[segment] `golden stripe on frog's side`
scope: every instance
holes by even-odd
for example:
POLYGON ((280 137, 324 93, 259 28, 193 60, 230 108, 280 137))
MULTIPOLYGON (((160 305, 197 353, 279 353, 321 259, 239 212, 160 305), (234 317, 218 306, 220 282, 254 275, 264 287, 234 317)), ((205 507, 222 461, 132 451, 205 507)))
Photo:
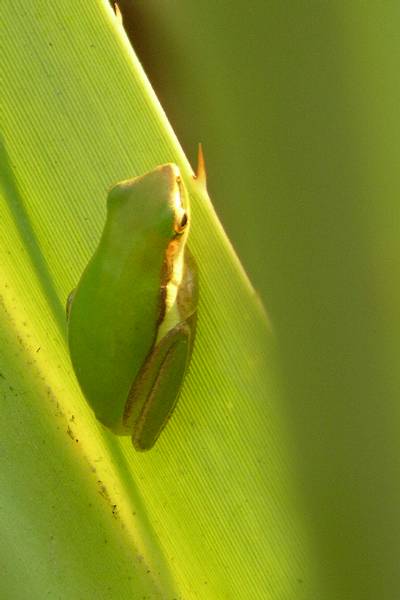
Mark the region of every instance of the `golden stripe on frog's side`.
POLYGON ((176 235, 170 242, 167 247, 161 275, 162 279, 161 284, 160 302, 161 304, 158 325, 157 342, 172 328, 181 320, 177 299, 180 287, 182 282, 184 269, 184 253, 185 239, 183 235, 176 235))

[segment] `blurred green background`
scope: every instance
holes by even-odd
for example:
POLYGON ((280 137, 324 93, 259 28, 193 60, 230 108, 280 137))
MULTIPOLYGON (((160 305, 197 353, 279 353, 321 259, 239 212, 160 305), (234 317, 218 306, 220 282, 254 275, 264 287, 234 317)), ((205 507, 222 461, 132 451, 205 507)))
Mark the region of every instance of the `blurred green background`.
POLYGON ((292 431, 293 453, 298 466, 298 483, 304 495, 303 515, 315 541, 326 599, 394 599, 399 597, 400 518, 399 367, 400 299, 399 122, 400 6, 397 2, 375 3, 292 2, 214 3, 134 2, 120 0, 125 26, 187 155, 195 159, 197 141, 204 143, 211 198, 232 242, 272 318, 280 349, 282 378, 286 388, 286 415, 292 431))

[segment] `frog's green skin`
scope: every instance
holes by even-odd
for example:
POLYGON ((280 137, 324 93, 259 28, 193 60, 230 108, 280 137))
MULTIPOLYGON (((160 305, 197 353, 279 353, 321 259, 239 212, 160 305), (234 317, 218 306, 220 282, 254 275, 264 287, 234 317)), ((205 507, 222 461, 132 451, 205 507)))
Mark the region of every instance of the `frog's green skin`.
POLYGON ((157 168, 141 177, 119 183, 109 193, 107 204, 107 219, 99 245, 67 303, 69 348, 74 369, 85 396, 100 421, 118 435, 131 435, 134 447, 139 450, 146 450, 152 447, 174 409, 190 358, 195 337, 198 290, 196 265, 186 246, 189 224, 187 198, 177 165, 167 164, 157 168))

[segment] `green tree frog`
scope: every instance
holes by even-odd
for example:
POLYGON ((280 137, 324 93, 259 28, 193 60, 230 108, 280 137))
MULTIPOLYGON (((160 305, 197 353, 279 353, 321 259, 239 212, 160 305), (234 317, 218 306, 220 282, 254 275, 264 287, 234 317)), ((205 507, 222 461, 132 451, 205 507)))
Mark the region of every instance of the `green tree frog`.
POLYGON ((189 228, 188 198, 178 167, 173 164, 165 164, 140 177, 120 182, 110 190, 107 201, 107 219, 98 247, 86 268, 75 290, 70 294, 67 304, 68 340, 72 363, 82 391, 99 421, 118 435, 130 435, 136 450, 148 450, 153 446, 174 409, 191 355, 195 336, 198 293, 198 281, 196 264, 186 245, 189 228))

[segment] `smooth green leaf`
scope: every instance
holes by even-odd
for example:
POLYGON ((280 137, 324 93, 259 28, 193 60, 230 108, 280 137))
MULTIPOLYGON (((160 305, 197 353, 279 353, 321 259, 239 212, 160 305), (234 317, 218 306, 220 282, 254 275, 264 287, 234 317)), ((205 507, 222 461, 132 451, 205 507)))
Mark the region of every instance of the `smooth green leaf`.
POLYGON ((312 581, 306 559, 307 543, 298 523, 275 375, 273 341, 265 314, 216 218, 206 192, 192 184, 192 172, 158 102, 108 3, 47 2, 13 3, 3 9, 8 32, 1 53, 4 104, 3 135, 1 150, 0 263, 1 399, 1 487, 3 491, 0 518, 4 546, 1 595, 10 598, 242 598, 309 598, 312 581), (64 304, 96 246, 104 220, 107 189, 119 180, 141 174, 166 161, 178 162, 192 196, 192 225, 190 247, 199 262, 201 291, 198 332, 191 368, 175 415, 154 450, 146 454, 135 453, 128 439, 115 437, 96 422, 80 392, 71 367, 66 346, 64 304))

